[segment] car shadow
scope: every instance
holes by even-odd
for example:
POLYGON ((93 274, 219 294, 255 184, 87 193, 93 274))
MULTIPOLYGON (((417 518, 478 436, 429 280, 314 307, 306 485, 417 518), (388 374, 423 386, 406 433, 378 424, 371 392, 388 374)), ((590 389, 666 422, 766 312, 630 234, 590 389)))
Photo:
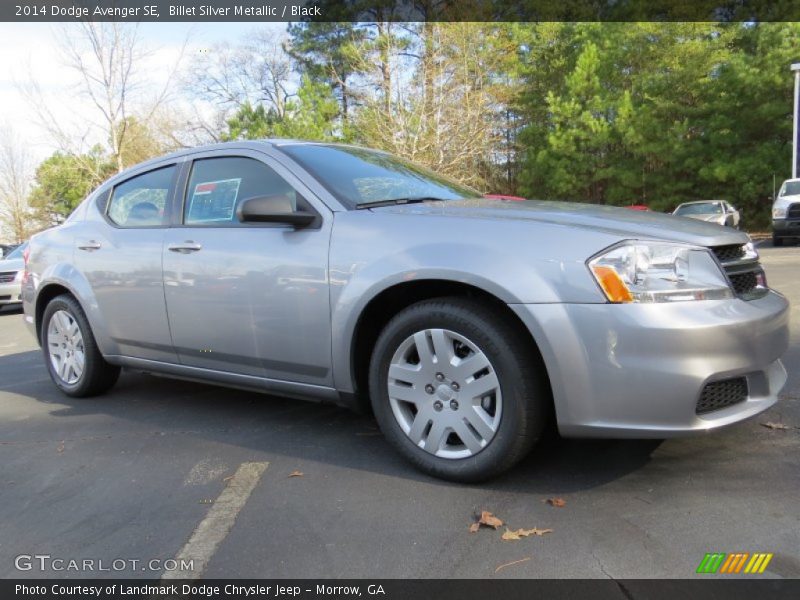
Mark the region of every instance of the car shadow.
MULTIPOLYGON (((102 427, 140 436, 160 436, 178 433, 262 452, 371 472, 444 486, 460 485, 440 481, 420 473, 398 455, 384 440, 373 418, 338 407, 125 371, 112 392, 101 396, 83 399, 71 398, 59 393, 49 380, 39 351, 27 351, 0 357, 0 391, 12 392, 52 406, 50 415, 75 422, 75 431, 85 431, 86 416, 105 416, 102 427), (14 373, 24 373, 24 378, 13 377, 14 373)), ((556 490, 564 494, 603 485, 632 473, 647 465, 660 440, 566 440, 553 433, 547 436, 526 459, 505 475, 479 486, 483 488, 528 493, 547 493, 556 490)), ((0 443, 4 436, 0 425, 0 443)))

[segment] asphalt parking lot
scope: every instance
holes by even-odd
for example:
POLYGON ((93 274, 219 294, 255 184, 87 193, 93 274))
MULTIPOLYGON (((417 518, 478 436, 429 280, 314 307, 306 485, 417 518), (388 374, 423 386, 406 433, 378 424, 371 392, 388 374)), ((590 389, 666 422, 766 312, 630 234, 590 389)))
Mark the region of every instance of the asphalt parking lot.
POLYGON ((800 247, 760 249, 770 284, 792 301, 791 347, 784 359, 790 377, 779 404, 755 419, 709 436, 663 441, 600 441, 550 440, 510 473, 488 484, 469 486, 445 483, 419 474, 388 447, 371 419, 335 408, 125 371, 112 394, 92 399, 73 399, 60 395, 48 379, 39 349, 23 325, 20 311, 0 314, 0 577, 160 577, 162 572, 127 565, 122 571, 87 572, 16 569, 15 556, 37 554, 66 559, 133 560, 169 559, 179 554, 244 462, 262 464, 232 526, 203 567, 202 577, 329 578, 577 577, 618 578, 691 577, 706 552, 774 552, 764 577, 800 578, 800 247), (480 510, 489 510, 513 528, 552 528, 552 534, 502 541, 502 529, 467 532, 480 510), (547 498, 563 498, 563 508, 546 504, 547 498), (763 423, 779 424, 787 429, 766 428, 763 423))

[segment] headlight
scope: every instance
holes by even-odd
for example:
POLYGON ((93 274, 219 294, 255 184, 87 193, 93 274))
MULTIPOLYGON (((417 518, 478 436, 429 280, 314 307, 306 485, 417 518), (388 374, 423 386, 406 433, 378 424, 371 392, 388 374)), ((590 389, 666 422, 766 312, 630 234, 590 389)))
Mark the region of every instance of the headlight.
POLYGON ((723 273, 709 251, 703 248, 679 244, 651 242, 627 242, 608 249, 588 262, 591 273, 610 302, 619 303, 639 302, 644 303, 667 302, 733 298, 733 293, 723 273))
POLYGON ((21 271, 17 271, 13 281, 16 282, 21 282, 23 278, 24 272, 23 270, 19 270, 21 271))
POLYGON ((774 207, 772 210, 772 217, 775 219, 781 219, 786 217, 787 209, 786 207, 774 207))

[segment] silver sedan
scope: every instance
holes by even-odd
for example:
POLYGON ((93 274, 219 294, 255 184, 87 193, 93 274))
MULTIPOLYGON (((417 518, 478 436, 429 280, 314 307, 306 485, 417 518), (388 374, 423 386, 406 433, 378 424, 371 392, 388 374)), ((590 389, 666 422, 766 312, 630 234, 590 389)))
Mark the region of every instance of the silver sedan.
POLYGON ((351 146, 276 140, 229 143, 179 152, 133 167, 98 187, 61 226, 32 237, 23 292, 25 319, 39 342, 53 382, 67 395, 88 396, 110 390, 122 367, 372 410, 388 442, 423 471, 451 480, 472 481, 493 477, 526 456, 550 421, 566 436, 660 437, 702 433, 752 417, 775 403, 787 376, 780 359, 788 344, 788 304, 782 295, 769 289, 756 252, 746 234, 695 220, 584 204, 493 199, 389 154, 351 146))
POLYGON ((738 229, 741 223, 741 216, 739 210, 732 206, 729 202, 722 200, 704 200, 702 201, 694 201, 681 204, 673 211, 673 215, 695 219, 724 226, 732 227, 738 229))

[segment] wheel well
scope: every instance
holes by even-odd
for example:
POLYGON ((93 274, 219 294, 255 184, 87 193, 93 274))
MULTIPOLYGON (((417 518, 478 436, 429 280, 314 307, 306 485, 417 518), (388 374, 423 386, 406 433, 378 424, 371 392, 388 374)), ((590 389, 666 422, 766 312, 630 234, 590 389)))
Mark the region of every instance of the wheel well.
MULTIPOLYGON (((354 334, 351 352, 351 368, 356 400, 356 408, 366 412, 370 410, 368 396, 368 372, 372 349, 380 333, 385 326, 399 311, 420 301, 444 297, 468 297, 492 307, 496 314, 513 324, 516 330, 520 331, 529 345, 531 356, 541 364, 543 369, 547 373, 545 364, 538 347, 530 331, 514 312, 499 298, 477 287, 460 282, 441 280, 424 280, 398 284, 383 291, 370 301, 359 318, 354 334)), ((547 381, 549 388, 549 375, 547 381)))
POLYGON ((70 290, 63 286, 58 284, 50 284, 40 291, 37 296, 35 312, 35 319, 37 340, 41 340, 42 317, 46 307, 52 299, 63 294, 72 294, 70 290))

